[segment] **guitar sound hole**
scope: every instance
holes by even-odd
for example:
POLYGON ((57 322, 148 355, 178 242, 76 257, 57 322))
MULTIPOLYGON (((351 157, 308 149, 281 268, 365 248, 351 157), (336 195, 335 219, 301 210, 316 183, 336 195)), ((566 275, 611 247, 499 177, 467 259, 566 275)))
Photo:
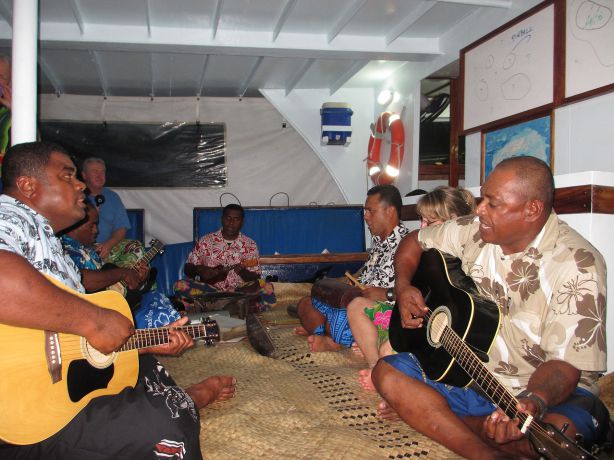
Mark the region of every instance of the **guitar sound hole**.
POLYGON ((68 369, 67 376, 67 387, 70 400, 76 403, 93 391, 97 389, 106 388, 113 376, 114 372, 114 366, 113 364, 103 369, 98 369, 93 367, 84 359, 80 359, 71 362, 68 369))

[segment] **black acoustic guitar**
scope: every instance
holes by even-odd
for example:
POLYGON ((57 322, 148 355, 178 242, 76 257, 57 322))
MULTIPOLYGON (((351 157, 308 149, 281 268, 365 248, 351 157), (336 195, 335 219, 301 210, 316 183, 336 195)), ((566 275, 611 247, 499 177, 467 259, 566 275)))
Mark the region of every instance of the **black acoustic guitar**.
POLYGON ((518 401, 496 378, 486 367, 483 362, 488 361, 488 353, 496 337, 500 320, 500 313, 496 304, 479 296, 473 280, 462 272, 460 260, 446 256, 437 250, 432 249, 423 253, 420 263, 412 282, 421 292, 430 311, 425 317, 425 326, 417 329, 406 329, 402 327, 398 305, 394 308, 390 323, 390 343, 397 352, 412 352, 418 359, 427 376, 432 380, 460 387, 467 386, 473 381, 478 384, 487 396, 510 418, 519 420, 521 430, 532 443, 539 454, 551 460, 574 460, 597 459, 553 426, 535 419, 530 415, 519 412, 516 408, 518 401))

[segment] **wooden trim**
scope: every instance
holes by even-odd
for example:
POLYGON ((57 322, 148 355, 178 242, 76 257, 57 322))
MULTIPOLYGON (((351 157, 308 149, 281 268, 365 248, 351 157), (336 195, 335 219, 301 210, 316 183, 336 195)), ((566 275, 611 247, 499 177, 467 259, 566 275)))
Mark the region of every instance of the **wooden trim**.
MULTIPOLYGON (((555 190, 554 208, 557 214, 563 215, 568 214, 596 213, 601 214, 614 214, 614 187, 588 184, 575 186, 559 188, 555 190)), ((402 205, 401 220, 408 221, 415 221, 419 220, 416 210, 416 204, 410 205, 402 205)), ((478 198, 475 200, 479 203, 482 199, 478 198)))
POLYGON ((261 265, 282 264, 316 263, 350 262, 363 262, 367 260, 368 256, 367 252, 362 252, 358 253, 321 254, 305 254, 279 255, 261 256, 259 259, 261 265))
MULTIPOLYGON (((449 176, 450 168, 450 164, 419 164, 419 180, 448 180, 449 176)), ((458 177, 463 180, 465 176, 465 164, 458 164, 458 177)))

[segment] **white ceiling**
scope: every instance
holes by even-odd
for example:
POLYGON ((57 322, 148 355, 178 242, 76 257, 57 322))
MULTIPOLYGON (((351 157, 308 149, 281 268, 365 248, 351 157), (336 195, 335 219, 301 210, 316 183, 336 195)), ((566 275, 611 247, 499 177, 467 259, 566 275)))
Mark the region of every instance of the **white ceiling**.
MULTIPOLYGON (((333 93, 342 86, 355 87, 375 87, 406 62, 429 63, 441 55, 440 38, 451 30, 462 27, 465 19, 492 9, 500 10, 503 16, 517 0, 116 0, 40 0, 40 90, 44 93, 120 96, 258 96, 260 89, 285 89, 286 93, 299 88, 327 88, 333 93)), ((10 53, 12 1, 0 0, 0 52, 10 53)))

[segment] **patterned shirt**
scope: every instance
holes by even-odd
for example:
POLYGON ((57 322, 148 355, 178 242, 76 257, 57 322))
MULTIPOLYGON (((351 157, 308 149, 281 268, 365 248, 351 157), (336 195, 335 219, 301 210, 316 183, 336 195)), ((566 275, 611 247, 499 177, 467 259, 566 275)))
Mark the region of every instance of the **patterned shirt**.
POLYGON ((400 222, 388 237, 383 240, 378 236, 373 236, 372 241, 372 245, 368 259, 364 266, 363 272, 360 277, 360 282, 365 285, 387 288, 393 287, 395 275, 394 266, 394 256, 401 241, 410 231, 400 222))
MULTIPOLYGON (((186 263, 210 267, 235 265, 243 261, 251 262, 255 265, 246 269, 260 274, 259 255, 256 243, 250 238, 241 233, 235 240, 229 241, 225 240, 220 230, 207 234, 198 241, 186 260, 186 263)), ((217 290, 228 292, 233 291, 246 282, 233 270, 228 273, 225 280, 212 284, 217 290)))
POLYGON ((508 389, 517 391, 526 388, 530 376, 541 363, 554 359, 564 360, 582 371, 580 386, 596 393, 597 374, 606 370, 606 278, 605 263, 600 253, 580 235, 565 223, 553 212, 536 238, 523 252, 504 256, 500 246, 483 242, 479 233, 479 219, 472 217, 462 217, 440 225, 421 229, 419 239, 424 249, 434 247, 461 259, 463 271, 471 276, 483 296, 496 302, 501 312, 501 320, 499 332, 489 353, 489 361, 486 365, 508 389))
POLYGON ((71 288, 80 292, 85 292, 81 282, 80 273, 73 262, 65 253, 60 240, 56 237, 48 220, 43 216, 33 210, 25 204, 7 195, 0 195, 0 250, 5 250, 22 256, 38 271, 55 279, 71 288))
POLYGON ((90 270, 99 270, 103 265, 102 261, 99 255, 93 247, 88 248, 80 242, 64 234, 61 239, 62 244, 66 252, 73 261, 79 270, 85 269, 90 270))

